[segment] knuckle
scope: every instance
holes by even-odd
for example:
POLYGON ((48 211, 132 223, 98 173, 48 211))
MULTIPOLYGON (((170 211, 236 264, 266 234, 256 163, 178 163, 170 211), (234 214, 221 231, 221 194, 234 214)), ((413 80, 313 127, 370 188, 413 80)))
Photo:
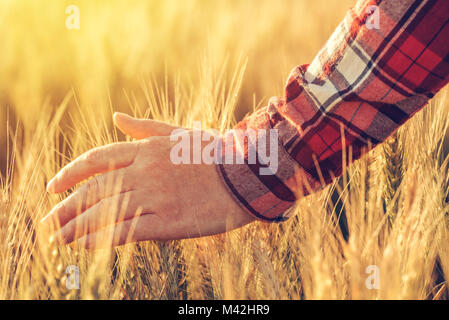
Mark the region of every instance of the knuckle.
POLYGON ((64 201, 60 202, 57 208, 57 211, 59 215, 63 215, 67 210, 68 207, 67 202, 68 201, 64 201))
POLYGON ((144 144, 147 143, 152 143, 156 140, 157 136, 152 136, 148 137, 144 139, 140 140, 140 142, 144 144))
POLYGON ((98 214, 100 214, 108 209, 108 201, 105 200, 107 199, 102 199, 98 202, 98 206, 99 210, 98 214))
POLYGON ((88 181, 86 187, 86 191, 88 195, 97 194, 100 192, 100 185, 99 180, 97 176, 94 176, 88 181))
POLYGON ((129 166, 132 166, 136 164, 141 156, 142 156, 142 153, 145 149, 145 147, 143 147, 143 143, 145 143, 141 140, 137 140, 139 141, 134 141, 130 143, 127 149, 130 154, 132 154, 130 158, 131 160, 131 164, 130 162, 129 166))
POLYGON ((138 187, 138 182, 140 178, 141 180, 141 175, 137 174, 132 176, 126 178, 126 179, 123 183, 123 187, 124 189, 129 191, 134 190, 138 187))
POLYGON ((84 157, 84 161, 85 161, 89 164, 94 164, 98 159, 100 155, 101 151, 101 149, 99 148, 95 148, 86 153, 84 157))
POLYGON ((160 143, 160 138, 162 137, 154 136, 152 137, 150 137, 143 139, 139 141, 138 142, 137 148, 140 150, 150 150, 155 147, 160 143))

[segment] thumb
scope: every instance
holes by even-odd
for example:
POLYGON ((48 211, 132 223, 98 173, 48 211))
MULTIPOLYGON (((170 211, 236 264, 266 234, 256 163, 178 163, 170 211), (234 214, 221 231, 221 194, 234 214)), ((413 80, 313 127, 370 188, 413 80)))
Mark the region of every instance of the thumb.
POLYGON ((178 127, 170 125, 166 123, 160 121, 145 119, 139 119, 135 118, 123 113, 116 112, 113 116, 114 123, 123 133, 128 135, 136 139, 143 139, 152 136, 167 136, 171 134, 173 130, 177 129, 178 127))

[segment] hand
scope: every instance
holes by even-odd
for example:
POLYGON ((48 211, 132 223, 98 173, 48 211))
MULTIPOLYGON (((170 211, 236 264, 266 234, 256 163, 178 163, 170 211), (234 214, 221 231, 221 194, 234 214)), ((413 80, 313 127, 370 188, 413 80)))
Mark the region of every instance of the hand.
POLYGON ((120 245, 130 242, 149 240, 165 240, 189 238, 219 234, 242 226, 254 220, 252 216, 242 210, 226 189, 217 172, 214 164, 186 164, 174 165, 170 159, 170 151, 175 142, 171 141, 169 136, 176 127, 153 120, 139 120, 123 114, 115 113, 114 123, 125 133, 140 140, 132 142, 116 143, 93 149, 82 155, 66 166, 48 183, 47 190, 51 193, 60 193, 89 178, 91 178, 67 198, 58 204, 42 221, 44 226, 57 228, 56 238, 63 243, 75 242, 87 248, 95 248, 120 245))

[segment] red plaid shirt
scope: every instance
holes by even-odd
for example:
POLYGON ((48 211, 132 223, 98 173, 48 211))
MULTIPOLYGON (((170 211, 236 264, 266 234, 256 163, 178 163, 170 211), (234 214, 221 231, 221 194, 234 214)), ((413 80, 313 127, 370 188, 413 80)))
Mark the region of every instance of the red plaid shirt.
MULTIPOLYGON (((288 210, 299 196, 309 194, 332 182, 334 178, 341 175, 344 167, 361 156, 366 147, 379 144, 427 103, 449 80, 449 0, 391 0, 359 1, 349 12, 311 64, 298 67, 293 70, 286 85, 284 98, 272 98, 268 106, 258 110, 238 124, 234 129, 276 129, 279 135, 278 156, 278 169, 275 175, 259 175, 259 168, 267 165, 262 163, 228 164, 218 164, 217 168, 230 192, 246 211, 263 220, 272 221, 284 221, 293 210, 288 210), (373 27, 373 5, 377 6, 379 17, 379 28, 373 27)), ((232 139, 236 146, 244 146, 233 150, 243 150, 246 161, 248 157, 247 139, 230 134, 225 139, 232 139)))

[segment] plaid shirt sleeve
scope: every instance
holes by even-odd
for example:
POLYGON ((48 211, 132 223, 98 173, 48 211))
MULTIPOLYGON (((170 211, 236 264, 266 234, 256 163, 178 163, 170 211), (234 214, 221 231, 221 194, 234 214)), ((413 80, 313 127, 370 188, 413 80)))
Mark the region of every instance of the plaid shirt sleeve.
POLYGON ((315 192, 342 174, 344 167, 361 156, 366 147, 379 144, 423 107, 449 80, 449 0, 364 0, 358 2, 348 13, 327 42, 310 64, 297 67, 292 71, 285 88, 285 96, 281 98, 272 98, 266 106, 247 117, 223 137, 224 148, 240 155, 244 160, 242 164, 230 163, 222 159, 217 165, 217 169, 231 194, 244 210, 262 220, 279 222, 287 219, 297 198, 315 192), (251 130, 277 131, 277 170, 270 175, 261 175, 259 169, 268 165, 258 158, 251 162, 248 153, 254 141, 235 133, 251 130))

